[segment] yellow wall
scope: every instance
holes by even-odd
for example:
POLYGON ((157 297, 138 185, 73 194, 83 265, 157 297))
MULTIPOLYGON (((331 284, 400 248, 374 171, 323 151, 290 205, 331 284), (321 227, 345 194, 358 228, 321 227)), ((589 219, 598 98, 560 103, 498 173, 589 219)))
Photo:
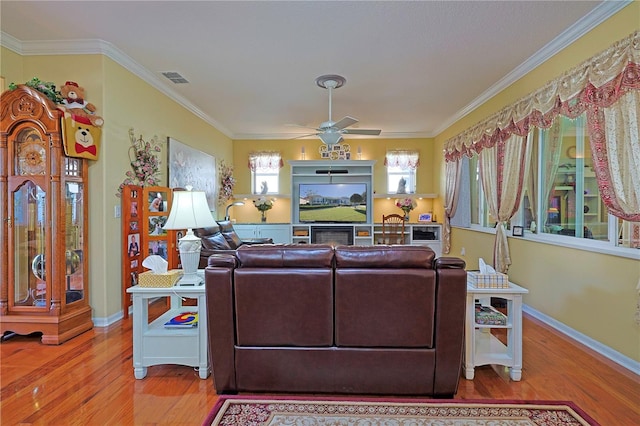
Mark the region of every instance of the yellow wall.
MULTIPOLYGON (((302 160, 301 147, 305 147, 305 160, 321 160, 319 150, 323 143, 318 139, 294 140, 234 140, 234 175, 237 180, 234 194, 251 194, 250 173, 248 167, 248 155, 254 151, 280 151, 284 164, 280 176, 279 194, 286 194, 288 197, 277 197, 273 208, 267 212, 268 223, 287 223, 291 222, 290 200, 289 196, 291 192, 290 169, 288 160, 302 160)), ((416 178, 417 194, 433 194, 438 192, 439 176, 434 173, 432 167, 435 155, 433 139, 424 138, 408 139, 352 139, 346 139, 355 160, 358 147, 361 147, 361 160, 376 160, 374 167, 374 194, 386 194, 386 170, 384 160, 387 150, 402 149, 410 149, 419 151, 421 165, 417 170, 416 178)), ((230 210, 230 216, 240 222, 259 222, 260 214, 251 203, 252 198, 239 198, 245 201, 245 205, 236 207, 230 210)), ((402 214, 401 210, 393 205, 393 199, 375 198, 373 216, 375 222, 380 222, 383 214, 396 213, 402 214)), ((410 221, 417 221, 417 214, 432 212, 433 199, 417 200, 418 205, 410 216, 410 221)))
MULTIPOLYGON (((509 238, 512 264, 509 270, 509 276, 511 280, 529 289, 530 294, 523 298, 526 304, 589 337, 636 361, 640 361, 640 328, 634 318, 637 300, 637 286, 640 279, 640 263, 636 260, 623 258, 529 241, 525 239, 509 238)), ((640 28, 640 2, 634 2, 484 104, 436 137, 436 150, 442 150, 444 141, 544 85, 548 81, 555 78, 640 28)), ((491 262, 494 238, 491 234, 455 228, 452 233, 452 246, 451 255, 460 256, 462 247, 466 252, 465 258, 469 268, 477 268, 478 257, 491 262)), ((444 160, 437 155, 434 169, 444 170, 444 160)), ((444 192, 444 182, 440 181, 440 193, 444 192)))
POLYGON ((133 128, 136 136, 142 135, 146 141, 156 135, 158 140, 163 142, 163 150, 160 154, 163 184, 167 184, 166 141, 169 136, 195 148, 215 156, 217 160, 232 161, 232 141, 219 131, 191 113, 183 107, 105 56, 101 55, 66 56, 21 56, 3 48, 0 72, 7 82, 22 83, 34 77, 53 82, 59 87, 67 80, 77 81, 86 91, 86 99, 96 105, 98 114, 104 118, 101 153, 98 161, 90 162, 89 171, 89 264, 90 300, 96 325, 106 325, 121 317, 121 219, 114 217, 115 206, 120 206, 120 199, 116 195, 119 184, 124 180, 126 171, 130 169, 128 151, 130 144, 128 129, 133 128))

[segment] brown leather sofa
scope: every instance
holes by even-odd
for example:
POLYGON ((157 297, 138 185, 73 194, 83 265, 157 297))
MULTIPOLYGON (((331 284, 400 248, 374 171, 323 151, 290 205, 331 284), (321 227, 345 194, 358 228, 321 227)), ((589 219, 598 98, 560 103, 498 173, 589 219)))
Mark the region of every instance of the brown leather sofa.
POLYGON ((238 236, 233 227, 231 221, 226 220, 224 221, 217 221, 217 225, 212 227, 194 229, 194 233, 197 237, 201 238, 202 246, 199 263, 199 268, 203 269, 207 266, 207 262, 210 255, 228 252, 233 253, 239 246, 247 244, 264 244, 273 242, 271 238, 263 238, 259 239, 243 240, 238 236))
POLYGON ((264 392, 411 395, 427 395, 435 397, 452 397, 456 392, 462 364, 466 285, 465 262, 456 258, 435 258, 435 253, 426 246, 336 246, 308 244, 240 246, 233 255, 223 254, 211 256, 205 272, 209 347, 215 387, 218 393, 264 392))

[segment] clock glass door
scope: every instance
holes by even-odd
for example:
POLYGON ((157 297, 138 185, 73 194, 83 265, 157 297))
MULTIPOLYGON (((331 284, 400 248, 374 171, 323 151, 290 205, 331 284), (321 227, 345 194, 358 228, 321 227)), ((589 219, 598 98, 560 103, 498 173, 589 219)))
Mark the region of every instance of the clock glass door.
POLYGON ((13 192, 12 232, 13 246, 13 274, 14 306, 26 306, 47 307, 47 278, 45 252, 46 247, 45 238, 46 209, 45 192, 40 186, 30 180, 27 180, 13 192))

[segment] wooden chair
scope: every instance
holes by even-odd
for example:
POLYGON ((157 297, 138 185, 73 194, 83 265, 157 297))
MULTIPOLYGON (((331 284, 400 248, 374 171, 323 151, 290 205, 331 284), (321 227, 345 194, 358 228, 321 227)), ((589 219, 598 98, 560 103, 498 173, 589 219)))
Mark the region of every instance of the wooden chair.
POLYGON ((391 214, 389 215, 383 215, 382 222, 382 244, 405 244, 404 235, 405 225, 404 216, 397 214, 391 214))

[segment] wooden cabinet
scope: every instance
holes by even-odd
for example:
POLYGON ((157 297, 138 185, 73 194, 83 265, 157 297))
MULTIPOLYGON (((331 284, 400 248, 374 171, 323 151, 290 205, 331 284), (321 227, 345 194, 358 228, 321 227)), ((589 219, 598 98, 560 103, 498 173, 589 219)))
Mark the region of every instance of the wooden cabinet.
POLYGON ((142 265, 142 261, 148 256, 153 254, 158 255, 167 260, 169 269, 179 268, 179 253, 177 249, 177 239, 182 237, 186 232, 170 231, 162 229, 168 217, 172 201, 172 189, 165 187, 144 187, 133 185, 126 185, 123 189, 121 197, 122 231, 122 291, 123 311, 124 319, 129 317, 129 308, 132 304, 131 294, 127 292, 128 288, 138 283, 138 275, 146 270, 142 265))
POLYGON ((240 239, 245 240, 268 238, 272 239, 273 243, 277 243, 286 244, 291 243, 291 227, 287 224, 234 224, 234 229, 240 238, 240 239))
POLYGON ((2 334, 11 333, 21 334, 42 333, 42 344, 59 344, 93 327, 88 290, 88 168, 87 160, 65 156, 62 144, 61 113, 51 101, 39 92, 26 86, 3 92, 0 113, 0 229, 0 241, 3 253, 0 262, 0 326, 2 334))

